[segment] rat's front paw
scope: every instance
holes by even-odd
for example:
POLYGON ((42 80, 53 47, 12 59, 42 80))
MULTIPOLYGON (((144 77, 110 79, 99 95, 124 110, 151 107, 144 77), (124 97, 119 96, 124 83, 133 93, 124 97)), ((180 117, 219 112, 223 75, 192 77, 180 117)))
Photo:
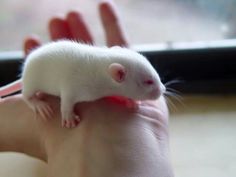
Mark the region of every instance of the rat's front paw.
POLYGON ((33 97, 27 102, 31 109, 32 108, 36 114, 37 117, 38 113, 42 119, 43 117, 43 120, 47 121, 49 119, 54 117, 54 111, 51 105, 48 103, 44 101, 40 100, 35 97, 33 97))
POLYGON ((80 120, 79 116, 75 115, 73 115, 72 118, 66 119, 62 119, 62 127, 69 128, 73 128, 77 126, 80 122, 80 120))

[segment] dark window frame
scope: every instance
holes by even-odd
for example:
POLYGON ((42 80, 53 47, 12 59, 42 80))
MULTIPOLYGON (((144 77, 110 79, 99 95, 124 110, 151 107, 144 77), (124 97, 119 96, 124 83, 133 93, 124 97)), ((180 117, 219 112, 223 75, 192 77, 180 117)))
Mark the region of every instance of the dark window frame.
MULTIPOLYGON (((176 45, 169 44, 167 48, 161 49, 145 48, 145 50, 141 48, 138 51, 147 57, 152 64, 159 73, 163 82, 177 81, 167 87, 175 89, 184 94, 236 94, 236 43, 221 41, 219 42, 211 42, 211 45, 202 45, 202 47, 173 47, 176 45)), ((13 52, 7 55, 3 53, 0 53, 0 86, 10 83, 18 78, 21 70, 21 66, 24 61, 22 55, 13 52)))

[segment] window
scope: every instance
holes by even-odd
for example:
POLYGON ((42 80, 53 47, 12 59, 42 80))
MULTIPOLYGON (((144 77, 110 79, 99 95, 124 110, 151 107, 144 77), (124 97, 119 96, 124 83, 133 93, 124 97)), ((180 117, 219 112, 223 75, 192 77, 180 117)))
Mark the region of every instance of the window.
MULTIPOLYGON (((172 87, 186 93, 235 93, 236 87, 235 80, 236 76, 235 67, 236 60, 232 60, 236 55, 236 40, 227 40, 223 41, 223 39, 232 39, 236 37, 236 23, 233 18, 236 18, 236 0, 230 0, 225 1, 221 0, 114 0, 119 10, 123 23, 132 45, 138 45, 136 49, 144 54, 158 71, 164 83, 177 79, 185 82, 180 82, 172 85, 172 87)), ((33 33, 37 34, 43 42, 49 41, 47 26, 49 19, 56 15, 64 16, 68 11, 78 9, 81 11, 98 45, 104 45, 104 37, 98 14, 97 4, 98 0, 44 0, 38 1, 34 0, 1 0, 0 33, 0 86, 16 79, 20 71, 19 70, 22 57, 22 53, 18 52, 11 52, 21 50, 23 41, 26 36, 33 33)))
MULTIPOLYGON (((121 14, 125 28, 132 44, 145 44, 165 42, 178 41, 184 42, 218 40, 228 38, 234 38, 236 35, 236 20, 233 19, 236 17, 236 0, 230 0, 224 1, 222 0, 114 0, 121 14)), ((0 31, 0 51, 13 50, 17 50, 21 49, 23 39, 28 35, 33 33, 39 35, 43 41, 48 41, 47 27, 47 23, 50 18, 55 15, 63 15, 71 9, 78 9, 83 13, 88 24, 98 44, 103 44, 103 33, 98 16, 97 5, 98 0, 43 0, 39 1, 33 0, 1 0, 0 31)))

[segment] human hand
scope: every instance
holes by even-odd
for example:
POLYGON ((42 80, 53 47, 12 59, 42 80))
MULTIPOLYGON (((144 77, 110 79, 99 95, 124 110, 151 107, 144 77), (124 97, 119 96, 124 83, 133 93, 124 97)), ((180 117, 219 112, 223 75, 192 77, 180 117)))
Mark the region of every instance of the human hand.
MULTIPOLYGON (((40 158, 48 162, 49 176, 108 176, 131 176, 129 177, 146 176, 151 177, 164 176, 171 177, 173 174, 169 159, 168 111, 163 97, 156 101, 143 101, 134 108, 125 106, 126 100, 115 101, 114 99, 103 99, 90 103, 83 103, 77 104, 75 111, 79 111, 83 120, 77 128, 69 130, 60 127, 60 117, 59 112, 55 115, 55 119, 45 122, 33 119, 34 115, 27 107, 22 100, 21 95, 3 100, 0 104, 0 114, 2 115, 0 121, 13 124, 14 129, 9 128, 3 131, 12 131, 17 141, 21 140, 24 144, 20 149, 18 144, 6 146, 1 150, 13 150, 23 152, 40 158), (22 135, 24 135, 26 140, 22 140, 22 135), (16 116, 21 114, 15 121, 16 116), (21 126, 17 125, 18 121, 21 126), (17 133, 14 134, 15 128, 17 133), (25 134, 17 132, 25 132, 25 134), (14 105, 14 110, 11 109, 14 105)), ((93 39, 83 19, 82 15, 77 12, 70 12, 65 19, 59 18, 55 18, 50 21, 49 26, 50 35, 53 40, 64 38, 74 39, 90 43, 94 43, 93 39)), ((117 14, 109 2, 102 2, 99 6, 100 14, 105 33, 108 46, 117 45, 129 46, 123 32, 117 14)), ((33 48, 40 45, 40 40, 33 38, 29 38, 25 41, 24 48, 27 54, 33 48)), ((59 99, 51 96, 47 96, 42 99, 47 99, 58 111, 59 103, 59 99)), ((0 133, 0 140, 3 138, 0 133)))

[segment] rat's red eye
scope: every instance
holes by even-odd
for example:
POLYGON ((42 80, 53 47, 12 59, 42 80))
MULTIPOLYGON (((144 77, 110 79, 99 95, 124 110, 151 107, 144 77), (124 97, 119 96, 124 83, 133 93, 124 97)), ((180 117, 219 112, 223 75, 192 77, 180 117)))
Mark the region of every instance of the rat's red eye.
POLYGON ((148 80, 144 81, 144 84, 147 85, 153 85, 154 83, 154 81, 152 80, 148 80))

